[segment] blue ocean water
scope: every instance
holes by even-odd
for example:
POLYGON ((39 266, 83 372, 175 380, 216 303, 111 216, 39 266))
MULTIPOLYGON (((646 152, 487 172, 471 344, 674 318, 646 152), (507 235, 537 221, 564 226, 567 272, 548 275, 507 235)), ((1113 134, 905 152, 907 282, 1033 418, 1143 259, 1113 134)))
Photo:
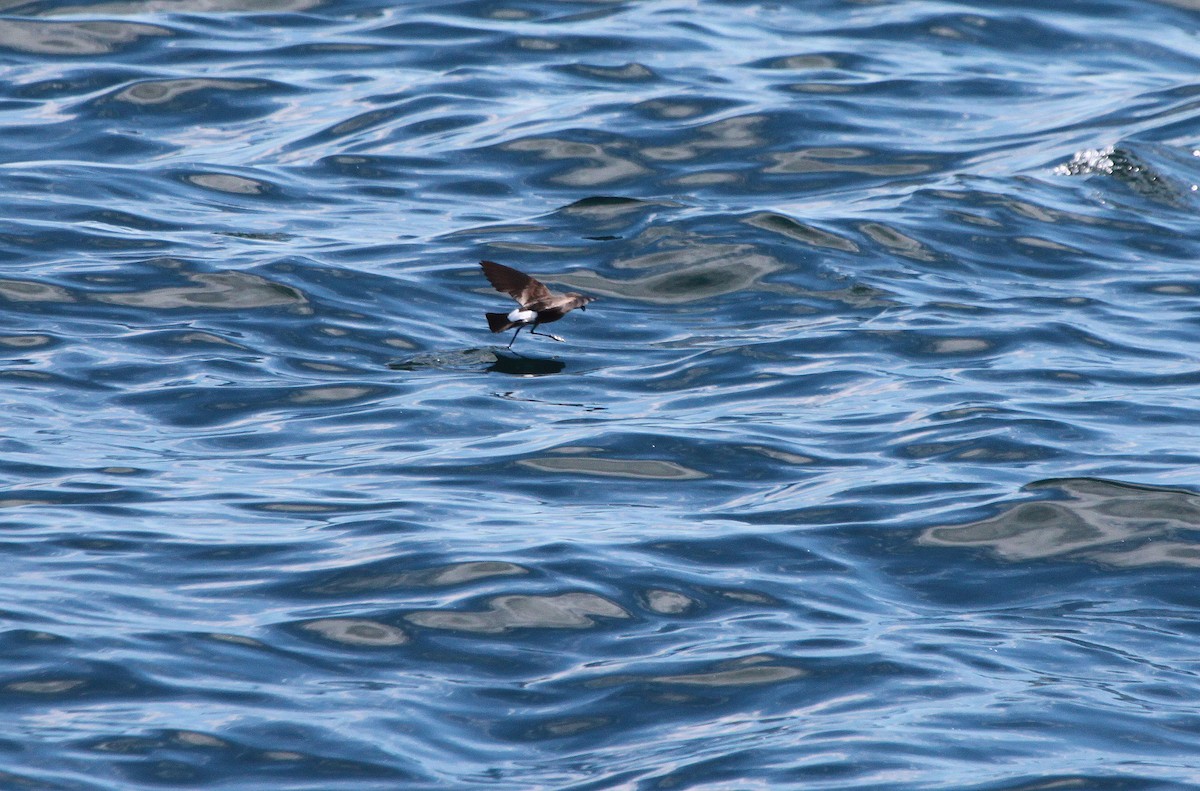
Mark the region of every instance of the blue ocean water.
POLYGON ((379 3, 372 0, 14 0, 0 16, 0 394, 5 418, 0 443, 0 789, 1144 789, 1200 786, 1200 7, 1193 0, 966 3, 850 0, 803 3, 514 0, 379 3), (514 307, 478 271, 487 257, 600 299, 549 328, 566 340, 490 335, 482 313, 514 307))

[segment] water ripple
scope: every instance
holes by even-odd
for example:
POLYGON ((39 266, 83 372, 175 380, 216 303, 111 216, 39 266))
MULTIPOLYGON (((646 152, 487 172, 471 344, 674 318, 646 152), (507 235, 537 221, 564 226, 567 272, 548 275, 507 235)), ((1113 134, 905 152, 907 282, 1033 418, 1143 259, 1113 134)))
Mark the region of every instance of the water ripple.
POLYGON ((12 2, 0 24, 9 77, 0 91, 0 183, 8 202, 0 233, 1 521, 9 587, 4 610, 0 786, 56 789, 227 788, 924 788, 1179 787, 1194 783, 1196 476, 1197 183, 1195 9, 1185 2, 970 9, 911 4, 351 3, 126 0, 69 4, 12 2), (601 299, 554 326, 564 340, 490 335, 482 314, 504 302, 477 270, 485 257, 601 299))

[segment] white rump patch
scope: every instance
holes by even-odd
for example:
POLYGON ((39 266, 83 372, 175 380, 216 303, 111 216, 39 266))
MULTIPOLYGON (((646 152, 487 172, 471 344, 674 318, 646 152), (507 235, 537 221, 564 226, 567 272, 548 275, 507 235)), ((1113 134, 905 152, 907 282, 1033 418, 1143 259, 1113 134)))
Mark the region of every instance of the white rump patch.
POLYGON ((526 323, 532 322, 536 317, 536 312, 532 310, 524 310, 517 308, 510 312, 507 316, 508 321, 526 323))

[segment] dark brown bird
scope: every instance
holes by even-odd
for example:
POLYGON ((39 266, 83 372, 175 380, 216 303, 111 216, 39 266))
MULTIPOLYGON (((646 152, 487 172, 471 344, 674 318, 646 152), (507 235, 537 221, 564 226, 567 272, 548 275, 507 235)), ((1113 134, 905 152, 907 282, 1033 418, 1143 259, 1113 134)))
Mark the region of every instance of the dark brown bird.
POLYGON ((492 333, 502 332, 515 326, 517 331, 508 345, 509 349, 523 327, 530 326, 530 334, 546 336, 558 341, 564 341, 560 337, 547 333, 536 333, 536 326, 556 321, 575 308, 586 310, 586 305, 597 298, 573 292, 554 294, 543 284, 534 278, 509 267, 490 261, 480 261, 483 272, 495 289, 508 294, 517 301, 519 307, 508 313, 485 313, 492 333))

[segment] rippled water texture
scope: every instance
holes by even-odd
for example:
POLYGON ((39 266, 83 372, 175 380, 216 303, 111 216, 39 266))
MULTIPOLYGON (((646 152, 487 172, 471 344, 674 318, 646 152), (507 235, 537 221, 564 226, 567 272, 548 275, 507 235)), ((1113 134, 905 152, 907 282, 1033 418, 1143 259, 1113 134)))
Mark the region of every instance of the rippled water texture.
POLYGON ((1200 397, 1200 5, 1191 0, 1048 3, 475 1, 455 3, 15 0, 0 14, 0 346, 3 620, 0 630, 0 789, 139 789, 1129 789, 1200 785, 1200 397), (490 334, 482 313, 515 307, 483 279, 477 261, 493 259, 600 299, 551 327, 566 340, 490 334))

